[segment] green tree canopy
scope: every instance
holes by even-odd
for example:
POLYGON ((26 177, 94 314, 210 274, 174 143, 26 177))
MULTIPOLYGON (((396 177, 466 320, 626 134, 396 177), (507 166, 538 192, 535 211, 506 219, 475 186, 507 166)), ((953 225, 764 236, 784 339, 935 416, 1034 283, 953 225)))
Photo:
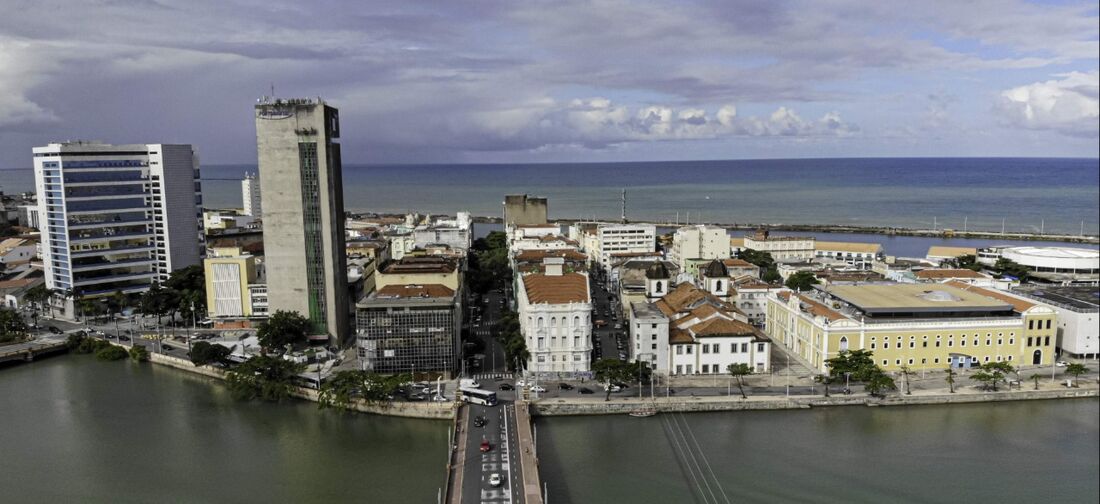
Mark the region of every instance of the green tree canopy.
POLYGON ((231 394, 236 399, 246 401, 256 399, 273 402, 277 402, 288 398, 296 385, 297 375, 304 370, 305 366, 284 359, 278 356, 261 355, 253 357, 229 370, 226 376, 227 384, 231 394))
POLYGON ((293 345, 305 342, 309 325, 309 321, 299 313, 290 311, 278 310, 259 326, 256 333, 260 344, 266 351, 281 350, 287 345, 293 345))
POLYGON ((21 315, 14 310, 2 307, 0 307, 0 343, 6 343, 19 341, 25 338, 27 334, 27 327, 21 315))
POLYGON ((752 374, 752 369, 748 364, 742 363, 738 363, 734 364, 727 365, 727 372, 732 376, 736 378, 739 390, 744 400, 747 396, 744 390, 743 382, 743 378, 748 375, 752 374))
POLYGON ((786 287, 796 291, 807 291, 812 290, 812 286, 820 283, 819 281, 813 273, 808 271, 799 271, 789 276, 785 283, 786 287))
POLYGON ((877 368, 873 361, 872 352, 864 349, 858 349, 854 350, 842 350, 834 357, 826 360, 826 366, 829 370, 829 374, 835 378, 841 378, 848 374, 856 381, 865 381, 877 368))
POLYGON ((232 353, 231 349, 223 345, 210 343, 205 341, 200 341, 192 344, 189 354, 192 363, 197 366, 216 364, 225 365, 228 361, 228 356, 232 353))
POLYGON ((1071 363, 1066 368, 1066 373, 1074 376, 1074 386, 1077 386, 1077 380, 1079 380, 1080 375, 1087 373, 1089 370, 1085 365, 1078 363, 1071 363))
MULTIPOLYGON (((614 359, 603 358, 592 364, 592 370, 597 381, 603 382, 606 384, 631 381, 636 371, 636 365, 631 363, 614 359)), ((605 401, 610 399, 610 387, 606 391, 605 401)))

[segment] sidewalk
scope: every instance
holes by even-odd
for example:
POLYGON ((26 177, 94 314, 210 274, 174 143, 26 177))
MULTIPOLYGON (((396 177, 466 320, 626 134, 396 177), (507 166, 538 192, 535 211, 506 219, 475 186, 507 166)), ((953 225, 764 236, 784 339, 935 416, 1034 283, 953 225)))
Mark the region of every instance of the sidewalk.
POLYGON ((528 402, 517 402, 513 405, 517 428, 517 441, 519 448, 523 486, 525 504, 542 504, 541 482, 539 474, 539 465, 534 442, 530 416, 528 410, 528 402))
POLYGON ((446 492, 448 504, 461 504, 464 464, 466 457, 467 430, 461 427, 467 426, 468 408, 459 406, 454 425, 457 427, 457 434, 453 442, 457 449, 451 450, 451 457, 447 465, 449 474, 446 492))

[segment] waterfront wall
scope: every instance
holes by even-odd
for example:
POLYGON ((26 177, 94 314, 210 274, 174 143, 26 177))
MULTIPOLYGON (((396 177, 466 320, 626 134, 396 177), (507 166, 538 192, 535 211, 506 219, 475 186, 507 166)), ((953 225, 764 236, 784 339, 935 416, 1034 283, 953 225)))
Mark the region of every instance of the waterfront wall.
POLYGON ((619 399, 608 401, 585 399, 557 399, 532 402, 530 410, 533 416, 566 416, 626 414, 641 408, 655 408, 660 412, 715 412, 726 411, 807 409, 817 407, 856 406, 912 406, 919 405, 1061 399, 1100 397, 1099 391, 1095 386, 1057 390, 981 392, 947 394, 896 395, 881 399, 864 396, 801 397, 769 396, 751 397, 747 399, 736 397, 659 398, 655 400, 619 399))
MULTIPOLYGON (((401 402, 369 404, 361 400, 354 403, 351 409, 358 412, 399 417, 446 420, 455 418, 456 403, 450 402, 443 403, 433 402, 406 403, 401 402)), ((226 370, 208 366, 196 366, 188 360, 156 353, 150 355, 150 362, 221 380, 225 380, 226 370)), ((293 396, 307 401, 318 402, 318 391, 306 388, 298 387, 291 392, 293 396)))

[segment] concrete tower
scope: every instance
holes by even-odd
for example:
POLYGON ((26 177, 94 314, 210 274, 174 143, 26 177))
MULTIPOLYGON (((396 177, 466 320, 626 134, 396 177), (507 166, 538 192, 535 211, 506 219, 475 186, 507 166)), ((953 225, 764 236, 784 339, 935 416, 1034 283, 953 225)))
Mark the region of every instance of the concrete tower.
POLYGON ((342 175, 338 111, 319 99, 277 99, 265 97, 255 107, 259 172, 263 205, 264 243, 270 312, 281 310, 298 312, 310 320, 314 339, 327 339, 332 344, 340 345, 349 334, 345 239, 345 219, 342 188, 342 175))
POLYGON ((261 217, 262 213, 261 206, 260 182, 256 174, 247 173, 241 184, 243 213, 248 216, 261 217))

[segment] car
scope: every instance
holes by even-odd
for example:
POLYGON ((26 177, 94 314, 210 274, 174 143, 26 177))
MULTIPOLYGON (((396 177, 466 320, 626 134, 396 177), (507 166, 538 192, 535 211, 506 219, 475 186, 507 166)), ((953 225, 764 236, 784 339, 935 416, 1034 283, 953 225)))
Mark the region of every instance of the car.
POLYGON ((487 452, 491 450, 491 446, 489 442, 487 440, 483 439, 480 444, 479 450, 482 452, 487 452))
POLYGON ((502 479, 499 473, 492 473, 489 478, 489 484, 494 487, 499 487, 502 483, 502 479))
POLYGON ((171 346, 166 344, 162 344, 162 349, 165 351, 170 351, 174 350, 174 347, 171 346))
POLYGON ((622 390, 622 388, 615 384, 609 384, 604 386, 604 390, 607 391, 614 392, 618 392, 622 390))
POLYGON ((561 390, 573 390, 575 387, 573 385, 566 383, 563 382, 558 384, 558 388, 561 390))
POLYGON ((528 384, 527 383, 524 379, 520 379, 516 380, 515 385, 517 387, 524 387, 528 384))
POLYGON ((55 326, 52 325, 47 327, 47 328, 50 333, 57 334, 62 334, 63 332, 62 330, 55 326))
POLYGON ((614 326, 614 329, 619 330, 623 329, 622 328, 622 324, 618 323, 617 322, 614 326))
POLYGON ((121 335, 118 337, 119 341, 131 341, 131 338, 125 335, 121 335))
POLYGON ((514 390, 514 388, 511 384, 507 383, 501 383, 498 387, 499 390, 505 391, 509 391, 514 390))
POLYGON ((594 392, 593 390, 587 387, 581 387, 577 390, 582 394, 593 394, 594 392))
POLYGON ((482 427, 488 423, 485 417, 481 416, 476 416, 473 421, 474 425, 477 427, 482 427))
POLYGON ((1066 367, 1068 366, 1068 362, 1064 361, 1057 361, 1056 364, 1057 367, 1066 367))
POLYGON ((439 395, 435 395, 431 398, 433 402, 446 402, 451 400, 445 397, 446 396, 439 395))
POLYGON ((425 400, 425 396, 421 394, 417 393, 413 393, 415 394, 410 394, 407 396, 407 400, 410 401, 416 402, 423 401, 425 400))
POLYGON ((601 319, 597 319, 599 320, 595 320, 594 325, 597 327, 602 327, 606 326, 607 322, 601 319))
POLYGON ((547 390, 543 387, 539 385, 532 385, 529 389, 530 391, 538 393, 545 393, 547 390))
POLYGON ((466 388, 470 388, 481 389, 481 383, 475 379, 460 379, 460 387, 466 388))

